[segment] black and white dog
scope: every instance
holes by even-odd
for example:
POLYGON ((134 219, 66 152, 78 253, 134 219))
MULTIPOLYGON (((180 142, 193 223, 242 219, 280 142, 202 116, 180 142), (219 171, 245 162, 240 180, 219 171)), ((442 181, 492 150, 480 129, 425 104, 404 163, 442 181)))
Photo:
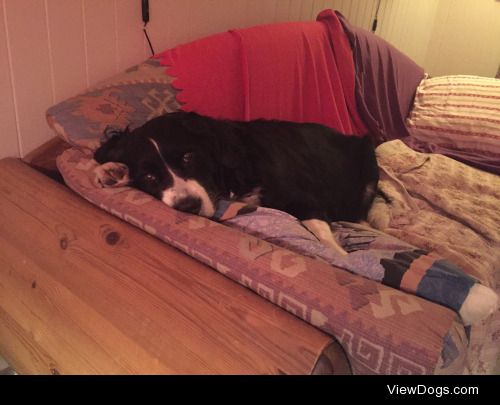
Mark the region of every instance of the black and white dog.
POLYGON ((217 200, 229 199, 282 210, 296 217, 321 241, 341 253, 346 254, 332 236, 329 223, 333 221, 359 221, 365 219, 377 191, 378 171, 374 149, 368 137, 344 136, 320 124, 259 120, 244 122, 212 119, 195 113, 175 112, 156 117, 133 131, 116 132, 98 148, 93 158, 100 164, 97 171, 97 183, 103 187, 132 186, 148 193, 173 208, 207 217, 214 216, 217 200))

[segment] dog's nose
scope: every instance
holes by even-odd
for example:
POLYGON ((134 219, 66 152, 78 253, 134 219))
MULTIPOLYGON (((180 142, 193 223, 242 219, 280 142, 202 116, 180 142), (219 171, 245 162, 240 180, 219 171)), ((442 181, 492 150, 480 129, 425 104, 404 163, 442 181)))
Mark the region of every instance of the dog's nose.
POLYGON ((186 197, 175 204, 174 208, 181 211, 190 213, 197 214, 200 212, 201 206, 202 203, 200 198, 192 197, 186 197))

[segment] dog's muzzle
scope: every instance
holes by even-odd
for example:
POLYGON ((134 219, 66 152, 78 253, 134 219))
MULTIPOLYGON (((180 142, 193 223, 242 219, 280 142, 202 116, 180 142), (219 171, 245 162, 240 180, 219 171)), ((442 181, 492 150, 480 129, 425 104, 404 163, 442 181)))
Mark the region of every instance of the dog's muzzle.
POLYGON ((177 203, 175 204, 173 208, 177 210, 194 214, 199 214, 202 206, 202 203, 201 198, 195 197, 187 197, 182 199, 177 203))

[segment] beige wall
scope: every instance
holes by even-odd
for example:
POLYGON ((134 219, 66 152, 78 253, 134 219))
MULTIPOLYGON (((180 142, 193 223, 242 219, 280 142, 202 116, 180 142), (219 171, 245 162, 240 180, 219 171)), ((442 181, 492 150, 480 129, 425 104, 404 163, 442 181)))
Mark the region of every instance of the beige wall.
POLYGON ((399 49, 403 51, 420 65, 424 67, 427 51, 427 47, 430 41, 432 32, 430 28, 434 25, 439 4, 441 0, 382 0, 380 9, 379 28, 376 33, 390 42, 399 49))
POLYGON ((483 76, 494 77, 500 64, 500 1, 496 0, 440 0, 436 16, 436 24, 433 25, 427 52, 424 62, 427 71, 434 76, 453 74, 470 74, 483 76))
MULTIPOLYGON (((81 91, 94 83, 149 57, 149 50, 143 38, 140 5, 140 0, 0 0, 0 140, 0 156, 23 156, 53 136, 45 123, 45 111, 49 106, 81 91)), ((151 18, 149 33, 156 51, 227 29, 281 21, 314 19, 319 11, 326 8, 338 9, 354 24, 369 29, 378 0, 150 0, 151 18)), ((383 0, 380 10, 378 34, 396 45, 420 64, 437 72, 444 72, 448 67, 445 62, 462 49, 456 45, 442 58, 446 43, 453 42, 455 30, 439 28, 439 20, 449 16, 453 9, 444 7, 443 3, 468 3, 477 5, 489 3, 484 8, 489 14, 486 19, 493 21, 492 2, 496 13, 500 7, 500 3, 493 0, 383 0), (435 39, 440 36, 446 39, 440 42, 435 39)), ((493 75, 499 62, 498 51, 492 56, 487 44, 475 45, 474 40, 466 43, 477 51, 469 66, 486 54, 490 61, 484 64, 484 75, 493 75)), ((453 68, 462 68, 459 62, 463 59, 459 55, 453 62, 453 68)), ((473 24, 482 29, 485 24, 473 24)), ((465 9, 470 14, 470 5, 465 9)))

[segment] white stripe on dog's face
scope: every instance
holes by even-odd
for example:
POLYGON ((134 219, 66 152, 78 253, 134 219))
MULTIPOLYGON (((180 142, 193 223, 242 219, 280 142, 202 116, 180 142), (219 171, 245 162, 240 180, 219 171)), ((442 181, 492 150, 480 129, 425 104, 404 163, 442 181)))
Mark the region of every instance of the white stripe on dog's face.
POLYGON ((163 190, 163 194, 161 200, 168 206, 173 208, 186 198, 199 198, 201 201, 201 206, 199 214, 206 217, 212 217, 215 213, 215 208, 213 203, 204 187, 197 181, 193 179, 188 179, 186 180, 176 175, 171 169, 165 161, 160 151, 158 144, 153 139, 148 138, 156 148, 164 164, 166 169, 173 178, 173 185, 167 189, 163 190))
POLYGON ((215 208, 205 189, 195 180, 191 179, 185 180, 179 177, 167 166, 166 167, 173 179, 173 186, 163 191, 162 202, 171 207, 175 208, 176 204, 179 204, 184 198, 195 197, 201 199, 201 208, 199 214, 206 217, 212 217, 215 213, 215 208))

